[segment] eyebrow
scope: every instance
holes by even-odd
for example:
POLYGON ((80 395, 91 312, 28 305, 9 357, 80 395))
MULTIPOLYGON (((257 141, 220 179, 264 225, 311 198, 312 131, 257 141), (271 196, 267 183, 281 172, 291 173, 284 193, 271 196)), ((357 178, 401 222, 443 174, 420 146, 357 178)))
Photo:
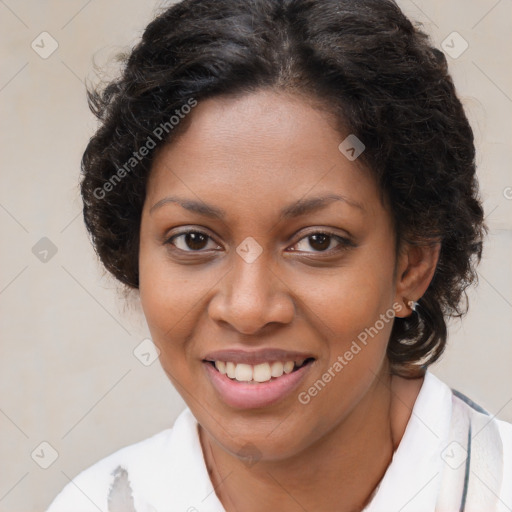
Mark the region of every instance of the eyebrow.
MULTIPOLYGON (((325 208, 334 201, 341 201, 353 207, 361 210, 365 213, 365 209, 362 204, 346 197, 336 194, 327 194, 329 195, 320 196, 307 199, 301 199, 283 208, 280 213, 279 220, 285 220, 294 218, 318 211, 325 208)), ((226 211, 220 208, 212 206, 200 201, 182 198, 175 196, 169 196, 160 200, 151 207, 149 213, 152 215, 153 211, 167 204, 175 203, 188 210, 213 219, 225 220, 226 216, 226 211)))

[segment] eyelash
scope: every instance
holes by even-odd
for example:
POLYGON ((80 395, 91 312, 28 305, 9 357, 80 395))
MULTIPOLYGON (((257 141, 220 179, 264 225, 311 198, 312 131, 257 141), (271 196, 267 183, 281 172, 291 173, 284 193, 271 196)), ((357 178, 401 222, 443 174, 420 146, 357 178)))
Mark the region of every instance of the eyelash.
MULTIPOLYGON (((339 245, 336 249, 328 249, 324 251, 311 251, 315 254, 324 255, 322 254, 327 254, 331 255, 333 253, 340 252, 348 248, 356 246, 351 240, 326 230, 322 230, 320 231, 314 231, 305 235, 297 241, 294 245, 296 245, 303 240, 305 240, 314 235, 324 235, 337 241, 339 245)), ((165 241, 165 245, 172 246, 174 250, 184 253, 197 253, 199 254, 208 251, 207 249, 195 250, 184 250, 176 247, 173 242, 175 239, 188 234, 198 234, 206 236, 209 240, 214 240, 206 233, 197 229, 190 229, 173 235, 165 241)), ((291 252, 301 253, 303 251, 294 251, 291 252)))

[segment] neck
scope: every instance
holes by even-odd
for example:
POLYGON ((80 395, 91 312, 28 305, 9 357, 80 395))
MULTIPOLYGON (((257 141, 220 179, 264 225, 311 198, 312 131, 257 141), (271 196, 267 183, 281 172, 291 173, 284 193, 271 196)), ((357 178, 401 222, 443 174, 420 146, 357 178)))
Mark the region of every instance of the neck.
POLYGON ((261 460, 249 467, 237 458, 224 450, 201 428, 199 429, 201 442, 212 481, 219 498, 227 512, 254 512, 266 509, 278 509, 284 512, 311 510, 337 510, 341 512, 359 512, 371 499, 372 495, 383 476, 402 437, 423 379, 412 381, 384 375, 377 379, 363 399, 345 419, 317 442, 290 458, 276 461, 261 460))

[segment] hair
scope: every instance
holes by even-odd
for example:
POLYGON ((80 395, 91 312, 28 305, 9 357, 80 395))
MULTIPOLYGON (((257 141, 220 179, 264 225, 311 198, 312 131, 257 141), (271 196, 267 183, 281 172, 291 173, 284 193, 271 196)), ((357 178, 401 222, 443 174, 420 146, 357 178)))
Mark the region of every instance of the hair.
POLYGON ((83 153, 81 189, 85 223, 97 253, 105 268, 130 289, 138 288, 139 229, 147 182, 156 149, 173 141, 186 127, 189 117, 174 129, 171 117, 185 111, 184 105, 216 96, 249 94, 263 88, 300 94, 321 102, 347 133, 355 134, 366 146, 359 160, 372 172, 388 202, 399 243, 425 244, 440 243, 440 255, 434 276, 425 294, 419 299, 417 312, 406 318, 395 318, 387 350, 392 372, 409 378, 419 375, 442 354, 446 344, 448 317, 460 317, 468 311, 466 288, 477 280, 476 265, 480 262, 485 228, 476 175, 473 133, 451 79, 444 54, 432 46, 427 35, 413 25, 392 0, 184 0, 162 11, 146 28, 139 43, 122 58, 123 67, 117 78, 102 86, 87 89, 89 106, 101 123, 83 153))

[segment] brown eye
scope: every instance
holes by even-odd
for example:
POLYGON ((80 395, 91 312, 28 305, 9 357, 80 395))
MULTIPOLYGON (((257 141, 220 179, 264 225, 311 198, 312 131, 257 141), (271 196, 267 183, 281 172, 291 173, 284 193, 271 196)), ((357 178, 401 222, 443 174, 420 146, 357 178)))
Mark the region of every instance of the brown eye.
POLYGON ((315 234, 308 237, 310 246, 316 250, 323 251, 328 249, 330 245, 331 239, 330 235, 322 234, 315 234))
POLYGON ((211 238, 206 234, 202 232, 198 231, 188 231, 183 233, 177 234, 172 236, 166 243, 174 245, 178 249, 187 252, 195 252, 203 250, 207 246, 208 242, 211 238))
POLYGON ((349 240, 333 233, 321 232, 316 232, 303 237, 296 245, 297 249, 293 249, 302 252, 333 252, 353 245, 349 240), (333 241, 336 243, 333 249, 332 245, 333 241))

